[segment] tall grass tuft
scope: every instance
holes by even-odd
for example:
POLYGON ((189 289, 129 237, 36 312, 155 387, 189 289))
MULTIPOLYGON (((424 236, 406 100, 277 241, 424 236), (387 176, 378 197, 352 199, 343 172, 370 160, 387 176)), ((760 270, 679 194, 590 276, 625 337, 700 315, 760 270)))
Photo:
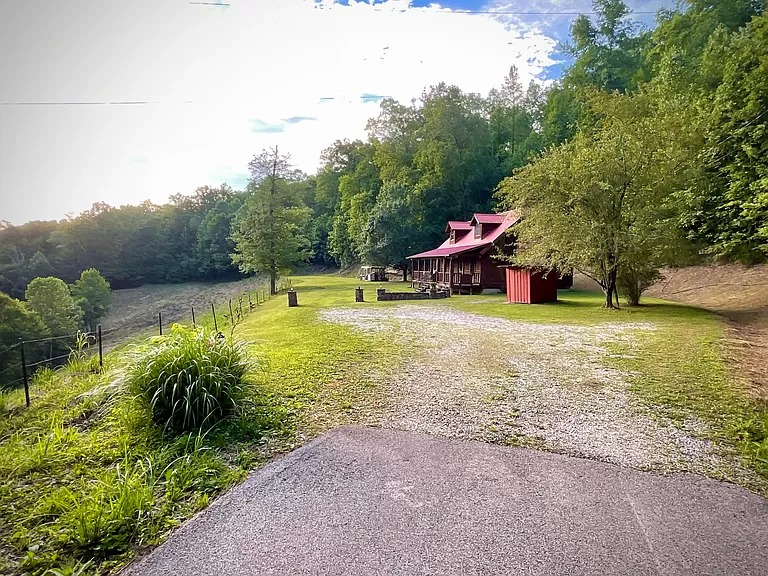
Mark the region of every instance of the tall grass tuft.
POLYGON ((231 340, 219 337, 213 332, 174 325, 169 336, 159 339, 157 345, 146 353, 128 373, 128 390, 144 399, 149 405, 154 422, 173 432, 179 432, 206 428, 235 413, 247 394, 245 376, 252 367, 242 347, 231 340))

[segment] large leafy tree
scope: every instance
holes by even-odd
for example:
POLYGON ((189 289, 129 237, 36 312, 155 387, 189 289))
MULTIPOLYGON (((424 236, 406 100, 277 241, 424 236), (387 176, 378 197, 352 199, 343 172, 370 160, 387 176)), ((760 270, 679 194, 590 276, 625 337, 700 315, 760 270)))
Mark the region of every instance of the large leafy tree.
POLYGON ((243 195, 235 192, 225 184, 216 189, 205 187, 198 190, 197 194, 204 199, 198 212, 199 224, 196 229, 196 243, 198 272, 205 278, 218 279, 237 275, 237 268, 233 263, 230 256, 235 247, 234 242, 231 238, 231 229, 237 213, 243 204, 243 195))
MULTIPOLYGON (((0 386, 14 382, 21 377, 20 360, 17 350, 8 350, 21 340, 36 340, 49 335, 48 331, 40 317, 24 303, 0 292, 0 386)), ((27 351, 28 355, 27 361, 36 361, 39 350, 39 345, 28 345, 27 351)))
POLYGON ((706 176, 701 187, 692 190, 691 204, 694 209, 689 214, 687 224, 695 236, 706 243, 709 252, 717 256, 752 263, 768 259, 768 81, 768 16, 764 15, 752 20, 744 30, 734 35, 727 47, 728 57, 721 69, 723 77, 712 98, 710 112, 704 117, 707 128, 707 144, 702 156, 706 176))
POLYGON ((40 277, 32 280, 26 289, 25 296, 26 302, 30 309, 37 313, 50 334, 54 336, 62 336, 73 335, 82 327, 83 319, 83 313, 77 304, 66 283, 62 279, 51 277, 40 277))
POLYGON ((593 0, 593 9, 596 15, 594 21, 585 15, 578 16, 571 26, 569 42, 563 47, 574 59, 561 80, 549 91, 543 112, 542 137, 545 145, 559 144, 573 138, 580 125, 588 127, 591 120, 583 114, 588 110, 584 103, 593 89, 611 92, 627 93, 636 91, 639 85, 648 78, 650 64, 646 55, 650 45, 650 34, 637 25, 631 18, 630 10, 622 0, 593 0))
POLYGON ((418 175, 413 191, 414 199, 412 204, 421 209, 426 217, 420 223, 426 233, 425 240, 430 244, 441 241, 446 220, 489 208, 494 188, 503 174, 494 154, 489 125, 484 115, 484 102, 476 95, 462 93, 457 87, 441 84, 422 94, 422 107, 423 123, 416 131, 417 145, 413 163, 418 175))
POLYGON ((361 254, 365 262, 375 265, 387 266, 392 265, 403 271, 404 279, 406 279, 409 266, 408 256, 414 253, 416 247, 419 243, 419 228, 413 224, 413 209, 408 203, 408 191, 396 184, 386 184, 382 189, 372 210, 364 233, 361 249, 361 254))
POLYGON ((0 290, 5 292, 15 297, 23 297, 25 287, 31 279, 37 276, 44 276, 51 275, 54 271, 50 261, 54 258, 55 251, 52 246, 48 243, 48 239, 57 226, 56 222, 33 221, 21 226, 13 226, 7 223, 0 222, 0 290))
POLYGON ((96 269, 89 269, 82 272, 79 279, 71 286, 71 292, 76 302, 82 311, 85 325, 91 329, 106 315, 110 308, 112 295, 109 283, 106 280, 96 269))
POLYGON ((728 48, 727 36, 743 27, 755 16, 763 12, 765 8, 764 0, 685 0, 680 9, 660 11, 658 18, 658 25, 652 33, 652 42, 646 53, 644 68, 651 72, 653 82, 666 84, 669 88, 679 93, 686 92, 693 101, 702 91, 710 92, 716 88, 722 77, 722 67, 719 63, 713 66, 707 63, 713 50, 717 52, 728 48))
POLYGON ((651 280, 659 266, 672 260, 685 244, 676 223, 675 190, 686 175, 690 160, 689 151, 669 144, 669 137, 687 129, 671 117, 663 125, 657 121, 652 101, 649 97, 594 94, 590 103, 592 113, 599 119, 593 132, 580 131, 569 143, 550 149, 502 183, 499 195, 506 206, 520 210, 524 219, 517 229, 517 252, 515 260, 521 264, 565 269, 574 268, 595 279, 604 290, 606 307, 617 306, 619 283, 633 288, 626 293, 630 303, 636 304, 644 284, 651 280))
POLYGON ((365 229, 369 214, 375 203, 381 184, 380 171, 375 159, 377 148, 370 143, 344 141, 336 143, 324 152, 325 164, 317 178, 317 190, 316 195, 318 203, 328 207, 333 206, 333 212, 327 216, 330 222, 328 233, 328 251, 333 258, 345 268, 363 258, 361 254, 362 235, 365 229))
POLYGON ((571 41, 567 48, 575 58, 575 62, 566 74, 566 83, 583 87, 587 86, 596 87, 608 91, 626 92, 634 90, 643 77, 644 55, 649 38, 629 17, 631 11, 622 0, 593 0, 593 8, 597 16, 595 24, 585 14, 577 17, 571 27, 571 41))
POLYGON ((263 273, 269 277, 271 293, 276 293, 276 281, 282 275, 309 261, 309 241, 305 233, 311 212, 300 200, 297 189, 289 184, 300 179, 301 175, 291 165, 289 156, 280 154, 276 147, 255 156, 249 165, 251 176, 247 189, 248 194, 241 214, 235 224, 232 236, 235 243, 235 251, 231 257, 244 273, 263 273))
MULTIPOLYGON (((491 143, 496 159, 497 166, 493 167, 503 175, 508 175, 515 168, 523 166, 532 152, 538 152, 541 146, 541 137, 537 131, 543 119, 541 114, 546 97, 546 92, 538 83, 531 81, 526 92, 521 84, 517 68, 512 66, 500 90, 492 89, 488 96, 489 115, 488 122, 491 135, 491 143)), ((494 179, 498 179, 501 175, 494 175, 494 179)))

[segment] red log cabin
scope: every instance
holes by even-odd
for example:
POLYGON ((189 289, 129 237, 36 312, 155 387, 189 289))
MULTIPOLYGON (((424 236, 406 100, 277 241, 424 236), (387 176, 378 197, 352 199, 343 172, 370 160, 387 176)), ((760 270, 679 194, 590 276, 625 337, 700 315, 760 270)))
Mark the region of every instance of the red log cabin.
POLYGON ((438 288, 446 289, 453 293, 478 293, 486 289, 496 289, 504 291, 506 286, 505 270, 501 266, 506 262, 493 257, 502 254, 511 255, 511 248, 506 241, 506 232, 521 219, 514 210, 497 214, 475 213, 470 221, 449 221, 445 230, 449 237, 437 248, 407 257, 412 261, 412 277, 414 287, 434 281, 438 288))

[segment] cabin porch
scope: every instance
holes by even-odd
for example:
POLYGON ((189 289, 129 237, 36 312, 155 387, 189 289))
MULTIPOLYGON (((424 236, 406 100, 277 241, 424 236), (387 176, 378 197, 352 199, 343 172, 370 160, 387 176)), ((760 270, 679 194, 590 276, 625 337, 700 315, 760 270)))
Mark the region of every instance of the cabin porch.
POLYGON ((473 293, 482 289, 482 267, 481 260, 476 257, 463 258, 435 258, 413 259, 412 264, 412 287, 423 290, 428 288, 431 283, 435 283, 438 289, 449 290, 452 294, 465 292, 473 293))

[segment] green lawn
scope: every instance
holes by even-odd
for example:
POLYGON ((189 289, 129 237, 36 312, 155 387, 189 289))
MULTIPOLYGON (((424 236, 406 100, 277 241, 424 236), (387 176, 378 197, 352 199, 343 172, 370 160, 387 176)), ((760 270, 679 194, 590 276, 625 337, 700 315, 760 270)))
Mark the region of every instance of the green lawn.
MULTIPOLYGON (((247 342, 265 370, 253 375, 259 392, 240 417, 205 434, 167 438, 150 425, 147 414, 114 383, 125 370, 125 350, 115 350, 108 355, 105 375, 78 374, 78 367, 40 374, 32 384, 32 408, 24 408, 20 390, 0 396, 0 573, 61 574, 93 574, 120 567, 138 551, 162 541, 169 531, 268 459, 336 425, 355 422, 362 406, 386 401, 376 383, 402 371, 409 352, 381 335, 358 333, 343 326, 317 321, 319 309, 343 306, 401 306, 402 302, 374 303, 377 284, 365 283, 366 304, 353 303, 357 280, 328 275, 293 277, 300 307, 287 308, 285 294, 270 299, 246 317, 235 333, 247 342)), ((466 312, 530 322, 584 324, 611 322, 651 322, 659 328, 644 336, 630 358, 616 342, 615 366, 632 372, 632 393, 660 414, 682 421, 692 413, 710 424, 713 438, 737 451, 765 482, 752 487, 766 494, 768 479, 768 411, 750 401, 740 390, 738 380, 721 359, 718 342, 724 329, 717 317, 703 311, 658 300, 636 309, 603 310, 601 294, 561 292, 559 303, 531 306, 506 304, 502 295, 453 297, 447 300, 416 302, 421 306, 450 306, 466 312)), ((407 289, 406 285, 384 284, 388 290, 407 289)))

